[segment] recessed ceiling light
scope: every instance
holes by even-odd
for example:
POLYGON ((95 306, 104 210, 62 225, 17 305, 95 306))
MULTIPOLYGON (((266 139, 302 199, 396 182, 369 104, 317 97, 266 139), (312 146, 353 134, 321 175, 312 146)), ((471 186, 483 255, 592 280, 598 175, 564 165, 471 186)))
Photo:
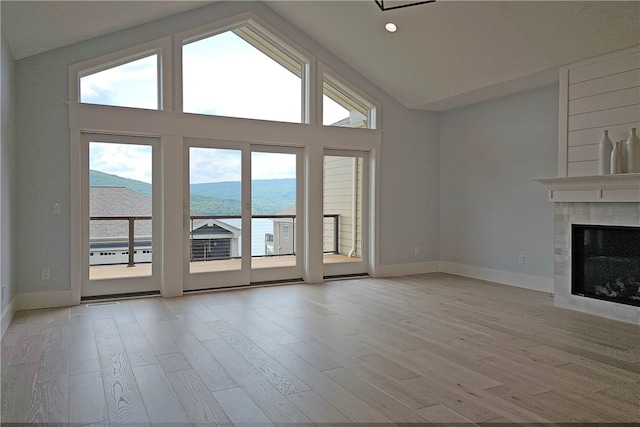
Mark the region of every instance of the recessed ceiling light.
POLYGON ((392 32, 392 33, 396 31, 397 30, 397 26, 394 23, 390 22, 386 24, 385 23, 385 28, 388 32, 392 32))

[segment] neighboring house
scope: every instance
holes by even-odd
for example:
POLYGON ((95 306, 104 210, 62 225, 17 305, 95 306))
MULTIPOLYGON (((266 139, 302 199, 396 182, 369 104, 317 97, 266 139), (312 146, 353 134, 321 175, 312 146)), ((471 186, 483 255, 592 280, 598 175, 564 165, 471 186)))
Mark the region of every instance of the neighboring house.
POLYGON ((352 257, 360 257, 362 252, 361 246, 362 242, 361 232, 362 228, 362 159, 350 157, 332 156, 324 156, 324 173, 323 192, 324 214, 339 214, 339 226, 338 247, 336 252, 333 219, 325 217, 324 224, 324 252, 335 252, 352 257))
MULTIPOLYGON (((241 230, 237 228, 214 219, 194 219, 192 223, 190 258, 191 261, 203 261, 215 259, 234 258, 239 256, 239 239, 241 235, 241 230)), ((197 213, 192 211, 192 215, 200 215, 197 213)))
MULTIPOLYGON (((273 233, 265 233, 265 253, 268 255, 290 255, 295 254, 295 229, 296 223, 295 218, 274 218, 273 223, 273 233)), ((294 205, 277 214, 278 215, 296 215, 296 206, 294 205)))
MULTIPOLYGON (((192 223, 190 259, 196 261, 234 257, 238 257, 238 241, 241 233, 239 229, 212 219, 194 219, 192 223)), ((90 265, 123 264, 128 262, 128 250, 129 220, 91 220, 90 225, 90 265)), ((90 216, 99 216, 152 216, 152 198, 123 187, 90 187, 90 216)), ((134 220, 134 261, 138 263, 151 262, 152 256, 152 220, 134 220)), ((192 216, 200 213, 191 212, 192 216)))
MULTIPOLYGON (((360 257, 362 252, 362 162, 360 158, 336 156, 325 156, 324 163, 323 203, 325 215, 338 215, 338 235, 336 248, 335 224, 333 218, 325 218, 323 229, 323 253, 337 253, 351 257, 360 257)), ((293 218, 274 218, 274 232, 265 234, 265 254, 270 255, 287 255, 295 253, 294 236, 296 223, 293 218)), ((291 206, 277 215, 296 215, 296 206, 291 206)))
POLYGON ((356 128, 366 128, 366 116, 360 112, 353 110, 349 110, 349 115, 350 116, 331 124, 331 126, 341 127, 356 128))

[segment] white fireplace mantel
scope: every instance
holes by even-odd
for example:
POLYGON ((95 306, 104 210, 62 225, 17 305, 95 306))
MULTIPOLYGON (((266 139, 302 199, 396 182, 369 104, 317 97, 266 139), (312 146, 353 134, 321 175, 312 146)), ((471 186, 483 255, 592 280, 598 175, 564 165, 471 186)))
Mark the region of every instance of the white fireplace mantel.
POLYGON ((548 191, 549 195, 549 201, 554 202, 628 202, 635 203, 640 202, 640 173, 570 177, 544 178, 534 179, 534 181, 542 183, 548 191))

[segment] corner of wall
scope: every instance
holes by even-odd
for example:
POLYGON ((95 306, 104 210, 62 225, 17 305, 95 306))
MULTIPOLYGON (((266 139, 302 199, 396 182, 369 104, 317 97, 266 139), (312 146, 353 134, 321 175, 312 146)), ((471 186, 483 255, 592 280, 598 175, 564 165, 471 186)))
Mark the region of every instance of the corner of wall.
POLYGON ((3 335, 10 323, 16 310, 16 295, 17 291, 16 272, 16 229, 15 225, 16 215, 16 171, 15 162, 17 146, 15 123, 16 93, 15 70, 15 61, 3 33, 0 34, 1 52, 1 70, 0 75, 1 109, 0 120, 1 124, 0 165, 0 282, 2 288, 2 298, 0 306, 2 312, 0 329, 3 335))
POLYGON ((14 297, 10 303, 6 306, 2 313, 0 320, 0 328, 1 332, 0 339, 2 339, 11 322, 16 311, 16 297, 14 297))

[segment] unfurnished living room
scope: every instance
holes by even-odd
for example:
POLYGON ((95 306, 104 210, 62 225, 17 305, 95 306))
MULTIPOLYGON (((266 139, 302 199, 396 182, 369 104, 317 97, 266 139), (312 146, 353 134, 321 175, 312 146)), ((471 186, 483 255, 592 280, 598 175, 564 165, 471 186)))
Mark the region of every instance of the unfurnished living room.
POLYGON ((1 1, 0 283, 1 287, 0 422, 4 424, 99 426, 134 425, 249 425, 640 424, 640 1, 458 1, 454 0, 256 1, 1 1))

